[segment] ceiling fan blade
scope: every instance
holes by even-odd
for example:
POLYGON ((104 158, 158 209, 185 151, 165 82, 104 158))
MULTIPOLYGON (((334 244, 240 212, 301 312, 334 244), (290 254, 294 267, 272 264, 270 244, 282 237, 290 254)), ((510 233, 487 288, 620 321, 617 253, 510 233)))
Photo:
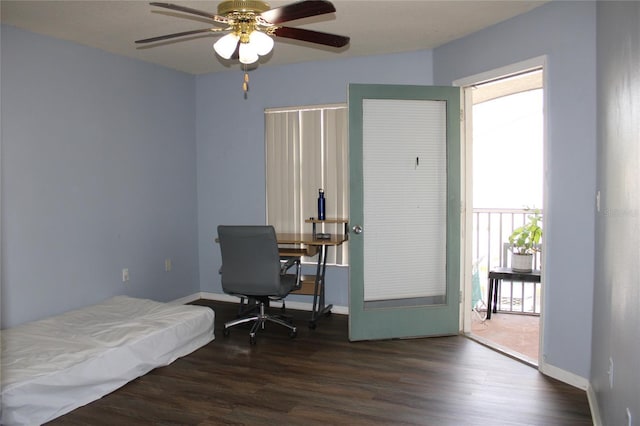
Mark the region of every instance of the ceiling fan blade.
POLYGON ((335 47, 342 47, 348 44, 351 38, 339 35, 320 32, 312 30, 290 27, 280 27, 275 30, 274 35, 280 37, 299 40, 335 47))
POLYGON ((260 16, 271 24, 278 24, 303 18, 329 13, 335 12, 336 10, 333 4, 326 0, 306 0, 276 8, 263 12, 260 16))
POLYGON ((224 29, 209 28, 207 29, 201 29, 188 31, 160 36, 139 40, 135 41, 135 43, 148 43, 170 39, 185 36, 202 33, 211 32, 217 32, 224 31, 224 29))
POLYGON ((164 8, 177 11, 188 13, 208 18, 213 20, 217 22, 226 23, 229 21, 224 17, 223 17, 203 11, 169 3, 151 2, 150 5, 164 8))

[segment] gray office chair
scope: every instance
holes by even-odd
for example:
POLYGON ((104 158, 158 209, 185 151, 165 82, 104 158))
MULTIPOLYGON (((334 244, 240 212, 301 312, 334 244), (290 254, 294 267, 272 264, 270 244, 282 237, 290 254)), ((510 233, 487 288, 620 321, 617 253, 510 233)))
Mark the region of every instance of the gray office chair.
POLYGON ((300 287, 300 264, 299 259, 293 258, 281 263, 275 231, 272 226, 229 226, 221 225, 217 227, 222 259, 221 278, 223 291, 228 294, 247 299, 256 305, 257 311, 253 310, 245 311, 246 315, 224 324, 224 335, 228 336, 231 327, 248 322, 254 322, 249 334, 251 344, 255 344, 257 331, 264 328, 266 322, 273 322, 288 328, 290 337, 296 337, 297 330, 291 321, 280 316, 267 314, 266 310, 271 300, 279 300, 285 297, 292 291, 300 287), (295 273, 286 273, 295 268, 295 273))

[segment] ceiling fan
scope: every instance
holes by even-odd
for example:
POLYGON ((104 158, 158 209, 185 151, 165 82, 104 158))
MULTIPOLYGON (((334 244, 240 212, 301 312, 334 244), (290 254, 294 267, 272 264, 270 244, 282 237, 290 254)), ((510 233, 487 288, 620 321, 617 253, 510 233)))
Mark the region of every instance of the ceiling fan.
POLYGON ((202 33, 227 33, 214 44, 214 50, 221 57, 225 59, 238 58, 242 64, 252 64, 272 50, 274 43, 273 37, 293 39, 338 48, 345 46, 349 43, 349 37, 300 28, 282 26, 283 23, 309 17, 335 12, 334 4, 326 0, 305 0, 272 9, 268 4, 260 0, 228 0, 221 2, 218 6, 217 14, 210 13, 174 4, 153 2, 150 5, 187 13, 210 19, 217 27, 193 30, 138 40, 134 43, 150 43, 202 33))

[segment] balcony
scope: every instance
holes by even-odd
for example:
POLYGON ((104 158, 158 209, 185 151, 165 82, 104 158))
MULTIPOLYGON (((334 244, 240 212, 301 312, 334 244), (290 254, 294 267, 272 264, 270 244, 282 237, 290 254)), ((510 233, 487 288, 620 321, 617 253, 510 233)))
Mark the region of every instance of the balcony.
MULTIPOLYGON (((493 268, 510 265, 510 252, 508 248, 508 238, 514 229, 524 224, 530 212, 523 209, 473 209, 473 238, 472 259, 474 259, 474 275, 477 272, 483 299, 486 304, 488 287, 488 272, 493 268)), ((511 281, 500 281, 498 291, 498 311, 502 312, 535 315, 540 315, 540 284, 511 281)), ((541 266, 541 253, 537 253, 534 257, 534 268, 538 270, 541 266)))
MULTIPOLYGON (((506 352, 531 364, 537 365, 539 340, 539 324, 541 287, 540 283, 529 283, 503 280, 498 283, 498 315, 493 315, 490 321, 479 321, 476 315, 472 325, 472 335, 488 344, 506 352)), ((524 224, 530 212, 523 209, 473 209, 473 237, 472 258, 474 262, 474 285, 481 287, 478 293, 476 289, 474 300, 480 295, 482 301, 475 306, 483 317, 486 309, 488 286, 488 274, 491 269, 502 266, 510 266, 510 252, 508 248, 508 238, 514 229, 524 224)), ((534 268, 541 269, 541 252, 534 255, 534 268)))

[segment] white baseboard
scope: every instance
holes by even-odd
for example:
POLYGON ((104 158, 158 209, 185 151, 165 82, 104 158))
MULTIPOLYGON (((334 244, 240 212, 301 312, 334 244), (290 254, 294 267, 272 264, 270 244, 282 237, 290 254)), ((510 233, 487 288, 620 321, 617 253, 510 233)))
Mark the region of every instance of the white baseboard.
POLYGON ((174 300, 169 303, 178 304, 185 304, 190 303, 196 300, 200 299, 200 293, 196 293, 194 294, 177 299, 174 300))
POLYGON ((568 384, 575 387, 586 391, 589 387, 589 383, 587 379, 567 371, 551 365, 543 363, 539 367, 539 371, 544 374, 548 376, 568 384))
POLYGON ((596 426, 601 426, 603 425, 600 414, 595 391, 590 383, 587 389, 587 395, 590 408, 592 417, 593 425, 596 426))
MULTIPOLYGON (((192 302, 199 299, 213 300, 218 301, 237 303, 239 300, 237 297, 225 294, 206 292, 201 292, 172 301, 174 303, 183 304, 192 302)), ((286 300, 286 306, 292 309, 307 311, 312 311, 312 303, 286 300)), ((348 307, 344 306, 338 306, 334 305, 331 310, 332 313, 348 315, 348 307)), ((281 306, 281 302, 274 302, 274 306, 281 306)))

